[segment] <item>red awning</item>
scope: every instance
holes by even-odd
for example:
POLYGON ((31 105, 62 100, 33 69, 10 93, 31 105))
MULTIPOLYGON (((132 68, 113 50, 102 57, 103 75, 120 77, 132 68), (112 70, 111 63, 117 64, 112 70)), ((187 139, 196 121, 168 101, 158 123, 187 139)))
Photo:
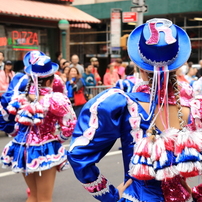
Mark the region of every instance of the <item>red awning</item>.
POLYGON ((70 21, 79 22, 96 23, 100 23, 101 21, 90 15, 80 10, 75 7, 66 5, 60 5, 49 3, 45 3, 32 1, 24 0, 1 0, 0 13, 15 16, 22 16, 36 18, 41 18, 56 21, 63 19, 70 21))

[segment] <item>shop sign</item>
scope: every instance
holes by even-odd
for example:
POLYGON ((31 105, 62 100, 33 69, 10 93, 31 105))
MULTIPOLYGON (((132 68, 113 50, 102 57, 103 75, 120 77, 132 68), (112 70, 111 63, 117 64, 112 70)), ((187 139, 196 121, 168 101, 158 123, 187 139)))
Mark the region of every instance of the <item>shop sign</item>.
POLYGON ((138 13, 136 12, 123 12, 123 14, 122 19, 123 23, 133 22, 137 22, 138 13))
POLYGON ((38 34, 36 32, 24 31, 12 31, 12 44, 17 45, 37 45, 37 47, 39 43, 38 42, 38 34))
POLYGON ((6 46, 7 44, 7 39, 8 41, 7 37, 0 37, 0 46, 6 46))
POLYGON ((0 46, 15 45, 19 45, 34 46, 38 46, 39 44, 38 36, 37 32, 25 31, 21 31, 13 30, 15 31, 11 31, 11 37, 0 37, 0 46))

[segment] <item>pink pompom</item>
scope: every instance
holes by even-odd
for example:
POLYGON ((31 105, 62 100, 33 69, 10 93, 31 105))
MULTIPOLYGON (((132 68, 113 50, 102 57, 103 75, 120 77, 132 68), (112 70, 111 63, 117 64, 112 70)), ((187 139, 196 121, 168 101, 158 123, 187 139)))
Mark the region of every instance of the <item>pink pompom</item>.
POLYGON ((8 104, 7 109, 9 113, 9 114, 16 115, 17 113, 17 112, 16 108, 11 105, 9 105, 8 104))
POLYGON ((32 119, 25 117, 20 117, 18 120, 19 123, 25 125, 29 126, 32 125, 33 125, 33 123, 32 119))
POLYGON ((41 104, 37 102, 35 105, 35 113, 43 113, 44 112, 43 108, 41 104))
POLYGON ((141 164, 137 164, 136 166, 135 164, 133 168, 131 172, 130 170, 130 175, 135 178, 139 180, 151 180, 155 178, 155 173, 153 167, 147 165, 141 164))
POLYGON ((151 157, 153 142, 148 138, 143 138, 139 140, 136 145, 134 153, 136 155, 142 156, 146 158, 151 157))

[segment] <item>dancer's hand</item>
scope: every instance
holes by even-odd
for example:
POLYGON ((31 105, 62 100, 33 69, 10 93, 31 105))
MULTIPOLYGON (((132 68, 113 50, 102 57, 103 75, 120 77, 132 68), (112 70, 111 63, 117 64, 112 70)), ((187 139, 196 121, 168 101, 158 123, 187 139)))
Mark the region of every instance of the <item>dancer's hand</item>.
POLYGON ((119 198, 121 198, 123 193, 128 186, 130 186, 131 182, 132 184, 132 179, 130 179, 125 183, 126 184, 122 183, 116 188, 119 190, 119 198))
POLYGON ((181 178, 181 184, 192 196, 192 188, 187 184, 186 179, 181 178))

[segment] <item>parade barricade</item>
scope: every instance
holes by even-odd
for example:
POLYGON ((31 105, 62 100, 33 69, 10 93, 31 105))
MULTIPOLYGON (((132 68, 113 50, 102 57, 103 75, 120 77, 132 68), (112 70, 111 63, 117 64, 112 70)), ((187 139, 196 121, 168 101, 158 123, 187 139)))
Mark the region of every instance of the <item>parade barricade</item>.
MULTIPOLYGON (((87 86, 86 88, 89 94, 90 96, 91 94, 91 98, 95 96, 103 91, 112 87, 114 86, 109 86, 99 85, 97 86, 87 86)), ((7 91, 0 91, 0 95, 2 92, 2 94, 6 92, 7 91)))
POLYGON ((113 86, 109 86, 99 85, 97 86, 88 86, 86 87, 88 94, 89 95, 88 100, 92 98, 103 91, 112 87, 113 86))

